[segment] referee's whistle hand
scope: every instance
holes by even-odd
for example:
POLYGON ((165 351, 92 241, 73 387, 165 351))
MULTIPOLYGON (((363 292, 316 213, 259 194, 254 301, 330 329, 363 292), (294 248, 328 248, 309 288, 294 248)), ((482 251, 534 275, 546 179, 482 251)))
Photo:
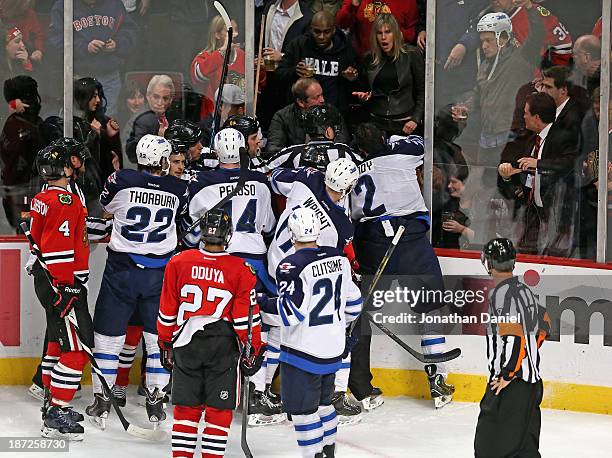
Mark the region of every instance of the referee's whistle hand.
POLYGON ((501 391, 501 390, 508 386, 511 382, 512 381, 507 381, 502 378, 503 377, 498 377, 497 379, 493 380, 490 384, 492 389, 495 393, 498 396, 501 391))

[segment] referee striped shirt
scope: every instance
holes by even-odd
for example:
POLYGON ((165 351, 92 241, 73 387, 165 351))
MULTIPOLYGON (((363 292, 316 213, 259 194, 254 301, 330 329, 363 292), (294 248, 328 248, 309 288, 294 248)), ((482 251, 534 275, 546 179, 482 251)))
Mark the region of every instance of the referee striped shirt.
POLYGON ((517 277, 512 277, 498 284, 496 288, 491 292, 489 303, 489 312, 492 318, 487 326, 487 353, 489 372, 489 382, 501 376, 508 381, 518 377, 528 383, 536 383, 541 379, 539 368, 540 358, 539 349, 546 337, 550 331, 550 320, 545 309, 539 305, 536 297, 529 287, 520 282, 517 277), (499 322, 502 318, 506 322, 499 322))

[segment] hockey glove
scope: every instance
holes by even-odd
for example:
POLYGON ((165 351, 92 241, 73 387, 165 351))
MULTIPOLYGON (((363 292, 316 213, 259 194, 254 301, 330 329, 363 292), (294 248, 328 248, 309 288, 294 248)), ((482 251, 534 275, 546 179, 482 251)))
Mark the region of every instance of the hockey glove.
POLYGON ((353 333, 349 332, 351 326, 347 327, 347 331, 345 343, 345 348, 342 357, 343 359, 346 358, 357 344, 359 340, 359 336, 357 332, 358 327, 353 328, 353 333))
POLYGON ((254 375, 258 372, 262 365, 265 354, 266 349, 266 345, 262 345, 256 353, 251 354, 251 356, 247 358, 244 352, 242 354, 240 360, 240 368, 243 376, 250 377, 254 375))
POLYGON ((168 371, 168 372, 172 372, 174 363, 173 350, 173 346, 172 342, 168 342, 160 340, 158 340, 158 344, 160 349, 160 358, 162 367, 168 371))
POLYGON ((78 301, 81 292, 81 288, 77 286, 71 286, 63 284, 59 284, 57 287, 57 291, 53 305, 53 313, 63 319, 72 309, 78 301))

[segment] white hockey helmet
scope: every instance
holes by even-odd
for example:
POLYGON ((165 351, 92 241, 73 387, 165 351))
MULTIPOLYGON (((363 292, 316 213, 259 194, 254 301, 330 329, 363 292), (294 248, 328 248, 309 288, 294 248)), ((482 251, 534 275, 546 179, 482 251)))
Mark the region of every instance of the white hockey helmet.
POLYGON ((240 148, 245 148, 246 144, 245 139, 242 133, 236 129, 232 128, 224 128, 217 133, 214 138, 213 147, 218 157, 220 163, 228 164, 240 162, 240 148))
POLYGON ((139 141, 136 148, 137 161, 139 165, 151 167, 164 167, 164 163, 163 159, 165 158, 166 170, 169 169, 169 163, 168 159, 172 151, 172 146, 168 140, 160 136, 149 134, 145 134, 139 141))
POLYGON ((289 217, 288 222, 288 227, 291 237, 291 242, 312 242, 318 239, 320 232, 320 223, 316 214, 311 208, 299 207, 294 210, 289 217))
POLYGON ((340 158, 327 165, 325 176, 325 184, 334 191, 339 192, 344 196, 351 192, 359 177, 359 173, 357 167, 352 160, 345 158, 340 158))
POLYGON ((477 25, 477 33, 486 32, 492 32, 495 34, 497 46, 500 47, 500 37, 502 33, 506 32, 509 40, 512 36, 512 22, 509 16, 505 13, 501 12, 489 13, 484 15, 479 21, 477 25))

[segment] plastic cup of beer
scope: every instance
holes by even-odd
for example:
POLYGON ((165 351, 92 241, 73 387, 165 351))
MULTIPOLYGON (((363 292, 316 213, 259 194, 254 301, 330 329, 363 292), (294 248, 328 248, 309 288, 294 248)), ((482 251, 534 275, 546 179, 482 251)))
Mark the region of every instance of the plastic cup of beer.
POLYGON ((267 55, 263 57, 264 67, 267 72, 272 72, 276 70, 276 62, 271 55, 267 55))

